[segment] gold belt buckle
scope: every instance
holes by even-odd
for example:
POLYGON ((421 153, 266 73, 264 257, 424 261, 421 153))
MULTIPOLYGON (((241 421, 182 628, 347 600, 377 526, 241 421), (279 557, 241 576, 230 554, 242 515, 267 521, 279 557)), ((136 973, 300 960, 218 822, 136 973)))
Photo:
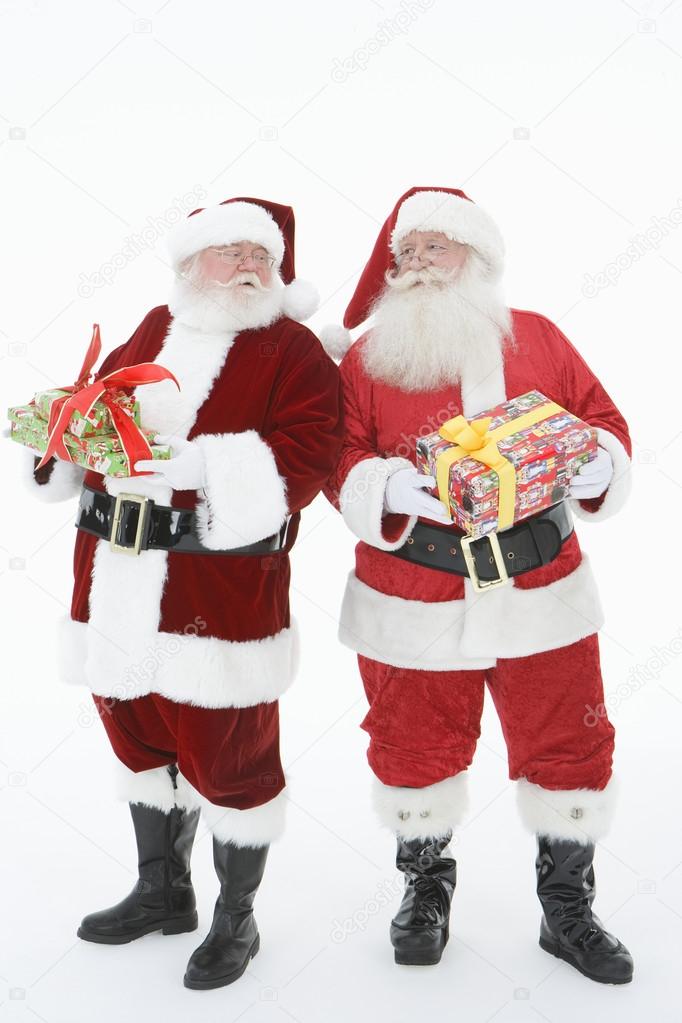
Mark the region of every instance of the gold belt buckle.
POLYGON ((460 541, 463 555, 467 566, 472 584, 476 592, 484 592, 492 588, 503 585, 508 582, 510 577, 507 572, 497 533, 493 531, 486 534, 482 537, 476 538, 469 536, 463 536, 460 541), (481 582, 478 576, 475 559, 470 549, 471 542, 488 537, 499 579, 481 582))
POLYGON ((128 493, 119 493, 116 498, 110 543, 111 550, 139 556, 146 518, 147 507, 150 499, 144 496, 128 493), (131 547, 117 543, 118 532, 122 515, 122 506, 124 501, 139 505, 138 521, 134 543, 131 547))

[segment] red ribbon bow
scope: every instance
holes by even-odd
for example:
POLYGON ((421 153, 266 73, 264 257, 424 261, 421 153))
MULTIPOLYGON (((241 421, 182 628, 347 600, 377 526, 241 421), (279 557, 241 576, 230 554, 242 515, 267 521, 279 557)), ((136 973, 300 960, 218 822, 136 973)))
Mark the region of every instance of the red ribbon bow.
POLYGON ((55 399, 50 408, 47 447, 37 468, 41 467, 54 455, 64 460, 73 461, 70 453, 64 442, 64 434, 74 411, 86 417, 98 399, 107 407, 127 458, 130 475, 142 475, 134 473, 134 465, 138 460, 152 457, 151 448, 143 434, 131 416, 124 411, 109 392, 116 389, 133 387, 170 378, 180 390, 179 382, 170 371, 154 363, 141 363, 110 372, 89 382, 93 367, 101 352, 101 342, 99 324, 94 324, 92 337, 77 380, 73 385, 59 388, 69 393, 55 399))

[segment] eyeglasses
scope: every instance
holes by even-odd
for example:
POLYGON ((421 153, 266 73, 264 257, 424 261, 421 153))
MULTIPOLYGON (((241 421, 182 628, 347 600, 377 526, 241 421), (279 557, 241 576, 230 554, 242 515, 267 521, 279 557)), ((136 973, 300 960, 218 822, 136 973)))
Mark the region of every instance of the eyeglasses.
POLYGON ((397 265, 401 266, 403 262, 408 262, 415 258, 428 264, 432 264, 441 256, 450 250, 445 246, 439 245, 435 243, 430 243, 427 248, 427 252, 418 256, 413 246, 408 246, 397 254, 395 258, 397 265))
POLYGON ((266 253, 261 251, 253 253, 243 253, 238 250, 234 249, 214 247, 209 247, 209 251, 216 255, 225 264, 229 266, 238 266, 250 258, 254 261, 257 267, 262 268, 267 267, 271 269, 274 265, 275 259, 266 253))

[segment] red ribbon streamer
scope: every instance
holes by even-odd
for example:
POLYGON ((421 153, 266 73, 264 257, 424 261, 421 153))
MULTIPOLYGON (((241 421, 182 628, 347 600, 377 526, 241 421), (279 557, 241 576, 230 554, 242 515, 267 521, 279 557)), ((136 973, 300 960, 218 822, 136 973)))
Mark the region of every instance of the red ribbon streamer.
POLYGON ((101 352, 101 342, 99 324, 94 324, 92 337, 77 380, 73 385, 59 388, 69 393, 55 399, 51 405, 48 426, 48 443, 40 462, 36 468, 40 468, 54 455, 64 460, 73 461, 63 438, 73 413, 78 412, 85 417, 100 398, 109 411, 127 459, 130 475, 144 475, 147 473, 135 473, 134 466, 137 461, 153 457, 151 449, 145 437, 131 416, 120 407, 109 392, 116 389, 133 387, 170 378, 180 390, 179 382, 170 371, 154 363, 141 363, 113 371, 89 382, 93 367, 101 352))

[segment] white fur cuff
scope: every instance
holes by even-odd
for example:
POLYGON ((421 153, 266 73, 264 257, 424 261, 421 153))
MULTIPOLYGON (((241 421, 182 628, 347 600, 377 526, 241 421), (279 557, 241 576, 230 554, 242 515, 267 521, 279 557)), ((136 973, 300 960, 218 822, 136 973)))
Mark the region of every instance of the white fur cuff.
POLYGON ((580 500, 573 498, 569 499, 571 507, 576 516, 582 519, 592 521, 599 521, 611 517, 623 507, 629 496, 632 486, 632 479, 631 460, 621 441, 611 433, 601 428, 597 428, 597 438, 599 446, 605 449, 611 456, 614 467, 614 472, 600 507, 595 511, 590 511, 581 505, 580 500))
POLYGON ((258 847, 269 844, 279 838, 284 831, 286 808, 286 795, 284 790, 268 802, 253 808, 241 810, 225 807, 212 803, 205 797, 179 772, 176 777, 176 789, 166 766, 135 773, 120 761, 116 759, 117 779, 117 797, 125 801, 141 803, 168 814, 176 806, 192 810, 200 807, 206 825, 220 842, 241 846, 258 847))
POLYGON ((612 777, 604 790, 579 789, 571 790, 549 790, 521 778, 517 784, 517 804, 523 824, 532 833, 545 835, 551 838, 594 843, 608 832, 614 812, 617 791, 616 780, 612 777))
POLYGON ((381 822, 395 833, 406 840, 434 838, 443 837, 462 821, 468 809, 468 787, 466 771, 444 780, 421 788, 387 786, 378 779, 374 778, 372 795, 374 808, 381 822))
POLYGON ((80 492, 85 472, 84 468, 76 464, 59 459, 55 460, 48 482, 43 484, 37 483, 33 473, 35 458, 37 453, 28 448, 24 448, 25 465, 22 473, 25 484, 33 496, 46 503, 57 503, 77 496, 80 492))
POLYGON ((165 813, 170 813, 176 804, 175 793, 172 778, 166 766, 159 767, 135 773, 120 761, 116 759, 116 792, 119 799, 133 803, 141 803, 149 807, 157 809, 165 813))
POLYGON ((198 436, 194 441, 201 449, 205 457, 207 483, 196 507, 197 528, 201 541, 210 549, 231 549, 255 542, 276 533, 282 525, 288 512, 285 481, 279 474, 272 450, 254 429, 245 432, 198 436))
POLYGON ((386 459, 379 457, 370 457, 357 463, 347 475, 339 494, 339 507, 347 526, 359 539, 381 550, 391 551, 400 548, 417 520, 417 516, 409 516, 406 527, 397 540, 389 541, 385 539, 382 530, 382 516, 384 508, 384 496, 387 483, 391 475, 401 469, 414 467, 411 462, 401 457, 394 456, 386 459))
POLYGON ((198 792, 185 777, 178 773, 178 804, 201 808, 205 823, 218 841, 242 847, 261 847, 269 844, 281 837, 285 826, 287 797, 285 789, 268 802, 252 808, 241 810, 222 806, 212 803, 198 792))

